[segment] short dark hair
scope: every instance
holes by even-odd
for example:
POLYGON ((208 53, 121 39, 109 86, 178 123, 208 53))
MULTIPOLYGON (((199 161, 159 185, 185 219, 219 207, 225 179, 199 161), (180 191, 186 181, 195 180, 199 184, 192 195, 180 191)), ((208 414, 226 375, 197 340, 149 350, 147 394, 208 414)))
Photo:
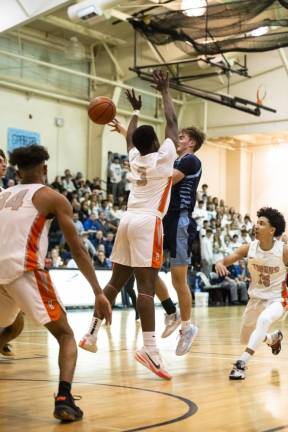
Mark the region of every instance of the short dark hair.
POLYGON ((275 237, 282 235, 284 231, 285 232, 286 223, 283 215, 277 210, 270 207, 263 207, 257 211, 257 217, 263 217, 267 218, 270 224, 274 229, 275 227, 275 237))
POLYGON ((188 135, 190 138, 191 139, 195 141, 196 143, 194 150, 194 152, 195 152, 200 149, 206 138, 206 135, 201 131, 195 127, 191 126, 193 127, 189 127, 181 129, 181 132, 188 135))
POLYGON ((14 150, 10 155, 9 162, 13 165, 17 165, 18 168, 24 170, 28 170, 35 167, 40 164, 49 159, 49 154, 45 147, 38 145, 34 144, 26 147, 21 147, 14 150))
POLYGON ((158 140, 157 136, 153 127, 149 125, 144 125, 140 126, 133 132, 132 139, 133 144, 140 153, 141 154, 146 154, 150 152, 152 148, 154 143, 158 141, 158 140))
POLYGON ((3 157, 3 158, 6 162, 6 159, 7 161, 6 156, 3 150, 1 148, 0 150, 0 156, 3 157))

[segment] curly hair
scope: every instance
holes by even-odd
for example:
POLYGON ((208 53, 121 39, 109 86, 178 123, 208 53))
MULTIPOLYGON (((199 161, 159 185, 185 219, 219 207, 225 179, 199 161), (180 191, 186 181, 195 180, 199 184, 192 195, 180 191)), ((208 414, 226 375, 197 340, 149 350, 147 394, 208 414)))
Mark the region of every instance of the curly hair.
POLYGON ((275 237, 282 235, 285 230, 286 224, 284 217, 279 211, 270 207, 264 207, 260 209, 259 209, 257 213, 258 218, 263 217, 267 218, 270 224, 274 229, 275 227, 275 237))
POLYGON ((6 158, 6 156, 3 150, 1 148, 0 151, 0 155, 4 160, 4 161, 8 160, 6 158))
POLYGON ((179 131, 181 132, 188 135, 190 138, 191 139, 195 141, 196 145, 195 144, 194 152, 195 152, 200 149, 206 138, 206 135, 201 131, 195 127, 191 126, 192 127, 183 128, 179 131))
POLYGON ((35 167, 43 162, 48 160, 49 156, 48 152, 45 147, 38 145, 34 144, 26 147, 21 147, 14 150, 10 155, 9 160, 10 164, 15 165, 20 169, 24 170, 28 170, 35 167))

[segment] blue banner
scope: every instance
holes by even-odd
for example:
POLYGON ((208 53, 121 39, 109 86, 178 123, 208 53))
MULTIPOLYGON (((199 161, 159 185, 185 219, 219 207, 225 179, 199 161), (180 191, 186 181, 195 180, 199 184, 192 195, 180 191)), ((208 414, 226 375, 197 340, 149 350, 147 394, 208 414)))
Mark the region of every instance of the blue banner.
POLYGON ((36 132, 32 132, 19 129, 12 128, 8 128, 8 133, 7 138, 8 142, 7 149, 10 154, 14 149, 15 149, 19 147, 26 147, 33 144, 40 144, 40 134, 36 132))

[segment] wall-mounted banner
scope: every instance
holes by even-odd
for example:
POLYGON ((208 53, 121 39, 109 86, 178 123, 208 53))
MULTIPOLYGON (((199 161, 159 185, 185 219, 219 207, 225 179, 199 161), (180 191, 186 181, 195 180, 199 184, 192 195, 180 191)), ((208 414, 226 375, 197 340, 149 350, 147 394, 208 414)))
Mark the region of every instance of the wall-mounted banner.
POLYGON ((7 141, 8 141, 7 148, 8 152, 11 153, 15 148, 22 147, 26 147, 33 144, 40 144, 40 134, 36 132, 27 131, 25 130, 12 128, 8 128, 7 141))

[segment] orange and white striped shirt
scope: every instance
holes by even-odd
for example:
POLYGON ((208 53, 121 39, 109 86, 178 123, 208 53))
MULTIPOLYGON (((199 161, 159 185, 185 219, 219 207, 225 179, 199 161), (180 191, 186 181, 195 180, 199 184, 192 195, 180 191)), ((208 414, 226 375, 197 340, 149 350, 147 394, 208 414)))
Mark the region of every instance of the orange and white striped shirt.
POLYGON ((0 237, 1 241, 0 254, 0 284, 8 284, 22 275, 25 271, 32 271, 38 269, 44 269, 44 264, 48 246, 48 232, 52 221, 47 219, 37 211, 33 204, 32 199, 36 191, 43 187, 43 184, 20 184, 0 192, 0 237))
POLYGON ((131 189, 128 202, 127 210, 147 213, 153 213, 162 218, 166 213, 168 208, 170 197, 172 183, 173 165, 177 155, 174 143, 170 138, 166 138, 158 151, 142 156, 134 146, 129 152, 130 172, 127 176, 131 183, 131 189))

